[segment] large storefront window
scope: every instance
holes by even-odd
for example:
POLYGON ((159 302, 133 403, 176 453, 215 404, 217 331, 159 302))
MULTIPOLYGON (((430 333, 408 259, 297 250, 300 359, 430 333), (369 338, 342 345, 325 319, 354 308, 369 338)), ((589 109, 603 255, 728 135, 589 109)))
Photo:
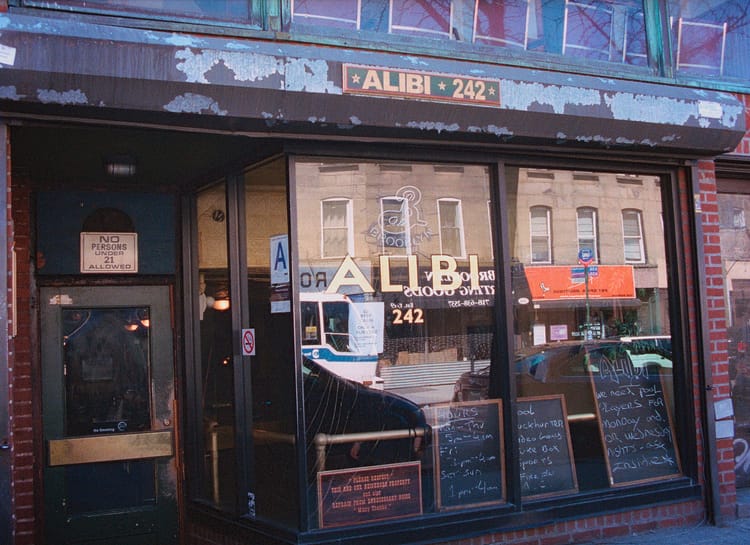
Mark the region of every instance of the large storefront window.
POLYGON ((227 206, 226 183, 221 183, 199 192, 196 202, 196 223, 198 231, 198 274, 199 278, 198 309, 200 358, 198 362, 199 389, 197 393, 200 415, 203 421, 199 424, 200 476, 197 496, 220 509, 234 509, 236 489, 236 474, 234 468, 235 403, 232 352, 232 328, 230 308, 230 292, 227 227, 227 206))
POLYGON ((660 177, 608 173, 512 168, 505 170, 509 256, 496 256, 489 234, 494 223, 490 167, 468 164, 413 163, 297 158, 293 166, 297 208, 294 251, 298 256, 299 315, 296 323, 301 346, 306 442, 308 524, 317 529, 557 498, 680 477, 682 472, 674 421, 673 363, 660 177), (328 202, 347 203, 346 221, 339 221, 339 239, 352 241, 348 255, 334 258, 323 255, 332 213, 328 202), (498 311, 496 261, 508 261, 511 276, 512 314, 498 311), (496 331, 513 331, 510 360, 501 355, 496 331), (635 262, 631 239, 647 250, 635 262))
POLYGON ((332 527, 505 502, 501 401, 489 399, 451 405, 461 374, 488 366, 492 349, 495 284, 492 244, 488 237, 489 172, 485 166, 379 162, 299 160, 295 164, 297 203, 301 341, 303 362, 310 526, 332 527), (329 202, 349 203, 350 221, 340 221, 339 240, 353 240, 349 255, 333 258, 321 256, 318 249, 326 246, 329 202))
MULTIPOLYGON (((630 176, 614 173, 549 170, 541 177, 538 171, 525 168, 506 169, 510 220, 509 224, 512 258, 527 280, 527 291, 514 290, 516 360, 513 365, 519 415, 518 435, 522 496, 535 497, 607 488, 676 477, 681 473, 674 423, 673 358, 669 316, 667 262, 665 252, 660 179, 653 176, 630 176), (534 455, 534 439, 548 432, 561 435, 569 446, 573 472, 565 487, 545 481, 546 458, 534 455), (542 264, 535 259, 533 210, 555 208, 549 226, 554 235, 552 261, 542 264), (540 399, 559 399, 564 417, 554 427, 534 417, 527 425, 520 415, 525 406, 531 412, 540 399)), ((469 385, 467 395, 475 395, 476 385, 469 385)))
POLYGON ((747 229, 746 214, 750 213, 750 195, 743 193, 720 193, 718 197, 720 220, 720 235, 723 269, 725 280, 730 381, 735 420, 735 470, 737 487, 750 487, 750 350, 750 340, 750 234, 747 229))

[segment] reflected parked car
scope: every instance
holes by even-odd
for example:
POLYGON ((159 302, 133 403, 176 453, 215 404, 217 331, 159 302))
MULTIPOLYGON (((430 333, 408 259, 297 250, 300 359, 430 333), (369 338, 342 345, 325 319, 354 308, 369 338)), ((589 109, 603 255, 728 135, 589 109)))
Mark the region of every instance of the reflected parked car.
MULTIPOLYGON (((650 372, 657 371, 666 376, 672 376, 672 353, 670 337, 662 336, 647 337, 629 337, 586 342, 568 341, 536 347, 533 352, 519 356, 515 363, 517 397, 525 397, 561 394, 565 396, 569 418, 573 420, 594 418, 595 412, 594 399, 589 370, 596 372, 603 358, 612 361, 628 361, 636 368, 649 368, 650 372)), ((454 386, 454 401, 467 401, 487 398, 489 383, 489 367, 463 373, 454 386)))
POLYGON ((422 437, 410 437, 398 439, 386 439, 377 435, 383 432, 397 430, 429 430, 423 411, 417 404, 401 396, 379 389, 369 388, 359 383, 345 379, 331 372, 308 358, 303 358, 305 414, 306 434, 309 448, 314 449, 316 435, 325 434, 343 442, 325 447, 325 469, 334 469, 402 462, 417 459, 426 443, 422 437), (367 433, 372 437, 355 441, 346 441, 346 434, 367 433))

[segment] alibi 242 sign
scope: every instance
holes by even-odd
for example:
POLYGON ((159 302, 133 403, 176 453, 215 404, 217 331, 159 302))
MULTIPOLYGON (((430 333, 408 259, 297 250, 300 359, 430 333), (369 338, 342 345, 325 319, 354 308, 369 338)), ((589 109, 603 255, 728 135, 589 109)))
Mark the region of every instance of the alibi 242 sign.
POLYGON ((80 236, 80 272, 86 274, 130 274, 138 272, 138 254, 137 233, 130 232, 126 233, 102 232, 82 232, 80 236))

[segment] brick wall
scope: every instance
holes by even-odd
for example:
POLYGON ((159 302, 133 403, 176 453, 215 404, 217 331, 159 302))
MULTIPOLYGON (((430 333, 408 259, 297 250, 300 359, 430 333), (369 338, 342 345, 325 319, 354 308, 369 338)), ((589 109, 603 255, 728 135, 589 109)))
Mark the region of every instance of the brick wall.
POLYGON ((11 455, 11 498, 13 513, 13 522, 14 545, 31 545, 37 542, 36 532, 38 527, 35 505, 35 493, 41 482, 39 463, 42 459, 34 445, 41 445, 40 433, 41 425, 35 425, 35 392, 40 392, 32 368, 32 341, 35 335, 32 329, 30 246, 31 235, 30 214, 30 191, 15 179, 8 198, 12 205, 9 238, 16 254, 16 293, 8 299, 17 304, 17 335, 9 342, 9 408, 11 455))

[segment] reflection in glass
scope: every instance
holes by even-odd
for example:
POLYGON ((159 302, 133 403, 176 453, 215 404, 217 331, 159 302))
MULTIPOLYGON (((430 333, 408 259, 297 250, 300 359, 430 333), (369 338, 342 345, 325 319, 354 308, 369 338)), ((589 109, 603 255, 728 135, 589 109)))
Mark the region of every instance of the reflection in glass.
POLYGON ((158 14, 209 20, 244 22, 250 22, 248 0, 226 0, 206 2, 191 2, 183 0, 119 0, 115 3, 110 0, 56 0, 55 4, 59 6, 71 6, 125 13, 158 14))
MULTIPOLYGON (((249 169, 243 175, 247 253, 248 298, 246 303, 251 327, 255 329, 256 349, 246 368, 252 374, 249 378, 252 389, 252 426, 254 474, 253 494, 254 506, 248 508, 251 516, 289 527, 296 527, 299 520, 297 471, 298 462, 295 437, 297 417, 296 402, 296 375, 293 348, 288 240, 286 158, 279 158, 249 169)), ((310 218, 320 226, 320 204, 316 202, 315 215, 310 218)), ((311 251, 319 254, 321 245, 317 244, 311 251)))
MULTIPOLYGON (((456 381, 462 373, 488 364, 491 356, 495 284, 492 245, 488 237, 489 170, 484 166, 380 162, 323 161, 299 159, 295 164, 298 217, 297 251, 300 257, 300 336, 302 343, 310 524, 318 526, 318 506, 331 515, 331 504, 318 495, 322 471, 348 471, 417 462, 422 485, 400 492, 412 499, 419 497, 425 511, 438 511, 433 460, 437 452, 427 428, 426 406, 452 403, 456 381), (321 259, 309 250, 320 247, 327 234, 317 219, 320 203, 336 197, 350 201, 353 252, 336 260, 321 259)), ((491 464, 495 476, 501 465, 497 456, 491 464)), ((414 466, 400 465, 404 472, 414 466)), ((492 502, 503 492, 496 490, 492 502)), ((383 513, 372 511, 373 518, 383 513)))
POLYGON ((750 314, 750 234, 746 228, 745 217, 750 211, 750 195, 745 194, 727 193, 718 195, 721 251, 725 278, 726 314, 728 329, 729 374, 735 421, 735 473, 738 487, 750 488, 750 314))
POLYGON ((360 35, 359 31, 385 33, 397 36, 407 36, 407 40, 420 39, 462 42, 484 48, 508 48, 637 66, 648 66, 646 24, 642 0, 365 0, 336 2, 336 10, 328 9, 334 3, 327 0, 293 0, 291 31, 301 27, 303 32, 315 32, 319 29, 350 29, 360 35))
POLYGON ((62 311, 64 343, 65 389, 65 435, 72 436, 128 432, 149 430, 151 425, 149 317, 148 307, 111 309, 95 308, 66 308, 62 311))
POLYGON ((746 82, 750 75, 750 59, 746 53, 750 42, 750 13, 745 0, 732 0, 718 3, 695 0, 684 2, 669 0, 668 7, 673 55, 677 73, 682 74, 713 77, 738 78, 746 82))
POLYGON ((196 203, 198 234, 198 269, 199 291, 197 295, 200 338, 200 399, 202 418, 201 468, 202 472, 200 497, 220 508, 233 509, 236 492, 234 453, 234 379, 231 337, 232 333, 227 245, 226 200, 226 188, 223 183, 203 190, 198 194, 196 203))
MULTIPOLYGON (((667 273, 662 214, 660 179, 653 176, 633 176, 611 173, 550 171, 551 176, 540 177, 526 168, 508 168, 506 174, 510 212, 511 249, 528 285, 528 302, 515 317, 515 373, 517 397, 562 396, 567 410, 567 420, 580 490, 603 489, 622 478, 642 480, 671 478, 679 474, 679 454, 674 436, 673 354, 670 333, 667 273), (528 211, 554 206, 556 212, 550 216, 553 260, 548 264, 538 264, 534 242, 534 214, 528 211), (659 422, 658 430, 636 425, 626 434, 616 427, 646 402, 629 397, 632 391, 650 392, 647 404, 654 412, 634 415, 632 421, 659 422), (661 442, 653 452, 636 438, 648 435, 657 436, 661 442), (624 387, 608 391, 611 377, 621 380, 624 387), (591 254, 581 253, 582 243, 593 246, 591 254), (631 475, 622 468, 641 467, 631 475), (607 215, 596 215, 596 210, 609 210, 607 215), (650 463, 661 458, 663 465, 650 463), (644 246, 649 248, 648 257, 643 252, 644 246)), ((488 373, 484 371, 463 379, 462 396, 481 399, 487 389, 488 373)))

